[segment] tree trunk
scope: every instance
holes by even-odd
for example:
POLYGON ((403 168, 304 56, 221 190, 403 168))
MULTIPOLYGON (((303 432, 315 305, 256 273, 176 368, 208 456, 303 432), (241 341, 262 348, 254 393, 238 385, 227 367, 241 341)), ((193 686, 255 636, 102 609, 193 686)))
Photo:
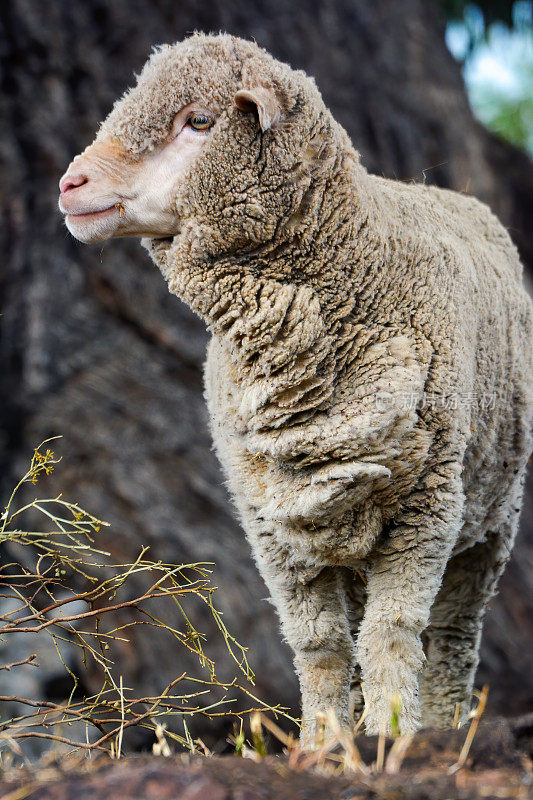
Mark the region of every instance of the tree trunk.
MULTIPOLYGON (((201 370, 207 338, 203 325, 174 297, 137 242, 124 240, 94 247, 82 246, 66 233, 56 209, 58 179, 73 156, 92 140, 96 127, 145 62, 153 45, 178 40, 194 29, 223 30, 253 38, 279 58, 314 75, 332 112, 349 132, 368 169, 390 177, 434 183, 474 194, 488 203, 510 229, 527 263, 533 265, 533 245, 525 226, 532 208, 532 173, 528 158, 488 135, 472 117, 459 69, 444 45, 444 25, 435 3, 419 0, 322 0, 313 3, 279 0, 112 0, 42 3, 31 0, 13 0, 0 6, 2 32, 2 168, 1 379, 2 417, 0 439, 2 488, 5 495, 36 444, 50 435, 64 434, 59 449, 65 460, 54 485, 113 525, 105 542, 121 559, 132 558, 148 543, 154 560, 216 562, 214 577, 226 625, 248 649, 257 677, 256 693, 265 700, 297 708, 297 688, 290 657, 245 540, 231 511, 207 431, 201 370)), ((480 679, 492 684, 492 707, 509 714, 532 706, 533 653, 531 560, 533 518, 530 503, 513 561, 486 621, 480 679)), ((179 672, 198 668, 170 646, 163 647, 148 629, 137 627, 120 667, 127 685, 141 687, 144 694, 159 690, 179 672)), ((209 615, 197 608, 195 622, 212 643, 208 649, 227 675, 234 670, 209 615)))

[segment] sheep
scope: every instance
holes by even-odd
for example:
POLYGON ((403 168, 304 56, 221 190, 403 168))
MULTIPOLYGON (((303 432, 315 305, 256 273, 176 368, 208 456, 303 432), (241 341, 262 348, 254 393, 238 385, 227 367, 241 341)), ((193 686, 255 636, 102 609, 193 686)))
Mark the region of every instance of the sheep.
POLYGON ((173 292, 204 319, 212 334, 205 367, 205 392, 214 444, 251 549, 278 612, 284 636, 292 648, 302 694, 302 743, 314 747, 321 713, 331 709, 344 727, 364 710, 366 733, 391 733, 391 706, 396 709, 402 734, 426 725, 446 726, 468 718, 485 607, 509 558, 518 523, 527 458, 530 454, 533 387, 532 305, 522 285, 520 260, 508 234, 486 206, 471 197, 430 186, 394 181, 368 174, 347 135, 327 109, 312 78, 277 61, 256 44, 232 36, 195 34, 181 42, 155 49, 134 86, 117 102, 99 130, 94 143, 72 162, 60 183, 60 206, 71 234, 86 243, 119 236, 139 236, 173 292))

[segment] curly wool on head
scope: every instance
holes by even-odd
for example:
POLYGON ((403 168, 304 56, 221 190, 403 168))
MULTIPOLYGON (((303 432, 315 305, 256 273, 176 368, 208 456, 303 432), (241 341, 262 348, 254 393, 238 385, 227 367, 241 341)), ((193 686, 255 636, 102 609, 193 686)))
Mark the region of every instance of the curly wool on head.
POLYGON ((391 701, 396 704, 403 734, 423 724, 447 725, 468 718, 484 611, 508 558, 516 532, 527 460, 530 454, 533 386, 532 309, 521 282, 521 265, 510 237, 488 208, 471 197, 431 187, 386 180, 367 173, 343 128, 332 118, 311 78, 277 61, 255 44, 227 35, 196 34, 180 43, 158 49, 101 127, 95 142, 64 177, 64 210, 73 209, 72 230, 85 241, 96 241, 104 235, 139 235, 173 291, 203 317, 213 334, 206 363, 206 393, 214 442, 256 561, 277 607, 301 682, 305 744, 313 746, 317 713, 333 708, 341 724, 349 725, 352 710, 361 711, 361 678, 365 686, 367 732, 391 731, 391 701), (116 193, 138 186, 124 202, 125 217, 96 225, 78 210, 106 167, 109 198, 114 188, 109 176, 122 165, 125 172, 116 193), (170 132, 190 105, 211 115, 209 133, 201 138, 190 132, 177 145, 170 132), (142 204, 138 197, 152 188, 157 173, 166 187, 142 204), (91 175, 88 189, 79 182, 81 166, 91 175), (153 202, 159 213, 149 222, 153 202))

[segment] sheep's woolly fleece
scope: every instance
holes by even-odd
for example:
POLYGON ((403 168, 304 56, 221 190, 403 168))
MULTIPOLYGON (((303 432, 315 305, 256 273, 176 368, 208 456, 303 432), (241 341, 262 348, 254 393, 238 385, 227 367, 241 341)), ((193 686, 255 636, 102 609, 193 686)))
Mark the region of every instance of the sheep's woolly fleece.
POLYGON ((423 723, 450 724, 458 705, 461 720, 468 714, 484 610, 509 555, 517 525, 526 463, 531 450, 532 358, 531 304, 522 286, 520 261, 507 233, 488 208, 471 197, 431 187, 387 180, 367 174, 346 134, 328 112, 312 79, 278 62, 254 44, 226 35, 197 35, 153 54, 134 87, 117 103, 98 136, 114 136, 137 157, 164 140, 176 111, 196 99, 216 113, 217 121, 175 204, 181 230, 172 239, 143 241, 174 292, 202 316, 213 333, 206 365, 206 391, 215 445, 246 532, 294 653, 302 690, 306 742, 313 740, 315 712, 333 708, 342 724, 349 723, 349 688, 356 708, 360 703, 359 679, 364 681, 367 732, 390 729, 391 702, 398 704, 402 732, 410 732, 423 723), (266 122, 237 108, 233 98, 240 88, 255 93, 260 111, 267 109, 266 122))

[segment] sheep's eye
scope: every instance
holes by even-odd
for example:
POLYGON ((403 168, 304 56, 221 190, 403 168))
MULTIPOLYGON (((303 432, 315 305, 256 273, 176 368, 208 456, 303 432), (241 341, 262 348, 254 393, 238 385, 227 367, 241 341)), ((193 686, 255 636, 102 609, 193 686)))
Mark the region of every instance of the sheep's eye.
POLYGON ((204 114, 193 114, 189 119, 189 123, 192 128, 199 131, 203 131, 207 130, 211 127, 213 123, 213 119, 209 116, 204 114))

